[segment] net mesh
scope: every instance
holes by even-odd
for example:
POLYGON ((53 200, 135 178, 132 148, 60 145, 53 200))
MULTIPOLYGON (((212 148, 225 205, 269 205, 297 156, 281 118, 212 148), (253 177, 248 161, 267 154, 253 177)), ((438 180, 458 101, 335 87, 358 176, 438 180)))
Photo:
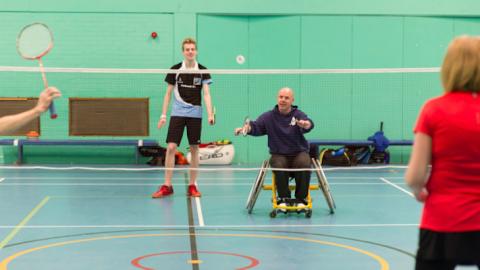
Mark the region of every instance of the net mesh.
MULTIPOLYGON (((242 125, 246 116, 254 120, 262 113, 273 108, 276 103, 276 94, 281 87, 290 86, 295 92, 295 104, 315 122, 316 128, 307 135, 307 139, 339 139, 352 140, 365 139, 379 129, 379 123, 384 121, 384 131, 389 139, 412 139, 411 130, 421 106, 428 98, 441 94, 441 86, 439 80, 438 68, 425 68, 423 69, 361 69, 331 70, 327 69, 309 70, 208 70, 212 77, 211 93, 213 104, 216 108, 216 125, 210 128, 204 119, 202 134, 202 142, 230 139, 234 142, 236 150, 235 162, 257 164, 268 157, 267 138, 233 137, 233 129, 242 125)), ((156 128, 160 115, 166 86, 163 78, 172 70, 130 69, 46 68, 50 85, 58 87, 62 92, 62 98, 56 102, 57 111, 60 116, 56 122, 42 120, 42 134, 43 138, 68 139, 69 111, 69 98, 94 98, 117 97, 148 98, 150 106, 149 121, 150 132, 148 138, 158 140, 162 145, 166 136, 166 128, 160 129, 156 128)), ((14 67, 0 67, 0 80, 2 87, 2 97, 36 97, 42 88, 41 79, 38 75, 38 68, 14 67)), ((405 162, 408 149, 400 148, 392 149, 392 162, 405 162)))

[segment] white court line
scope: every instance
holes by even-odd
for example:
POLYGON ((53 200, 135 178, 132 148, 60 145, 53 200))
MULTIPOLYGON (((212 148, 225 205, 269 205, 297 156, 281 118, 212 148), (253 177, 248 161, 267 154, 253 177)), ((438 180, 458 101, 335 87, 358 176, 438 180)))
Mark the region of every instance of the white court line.
MULTIPOLYGON (((290 224, 268 225, 269 224, 261 225, 207 225, 203 226, 197 225, 193 226, 183 225, 30 225, 26 225, 21 228, 24 229, 51 229, 74 228, 80 229, 87 228, 141 228, 162 229, 169 228, 167 229, 184 228, 219 228, 217 229, 226 228, 291 228, 295 228, 338 227, 354 227, 358 228, 385 227, 417 227, 420 225, 417 223, 406 223, 404 224, 302 224, 298 225, 290 224)), ((0 225, 0 229, 16 228, 19 226, 0 225)))
POLYGON ((22 229, 26 226, 26 225, 41 208, 50 200, 50 196, 46 196, 35 208, 30 211, 30 212, 18 225, 14 226, 14 228, 0 243, 0 250, 4 248, 20 231, 22 229))
MULTIPOLYGON (((137 177, 133 177, 121 178, 116 176, 106 177, 76 177, 67 176, 63 177, 8 177, 9 179, 16 180, 116 180, 120 181, 133 180, 146 180, 159 181, 162 179, 158 177, 143 177, 139 178, 137 177)), ((178 178, 180 179, 171 179, 181 181, 182 179, 178 178)))
MULTIPOLYGON (((4 186, 159 186, 159 183, 5 183, 4 186)), ((212 183, 210 184, 206 183, 202 186, 251 186, 251 183, 212 183)), ((174 183, 175 186, 185 186, 188 184, 182 183, 174 183)))
MULTIPOLYGON (((81 166, 67 167, 41 166, 24 166, 20 167, 16 166, 0 166, 0 169, 5 170, 15 170, 19 171, 30 170, 35 170, 39 169, 44 170, 67 171, 75 170, 98 171, 130 171, 134 172, 147 171, 165 171, 167 169, 163 167, 132 168, 128 167, 85 167, 81 166)), ((336 168, 330 167, 322 169, 325 171, 346 171, 361 170, 365 171, 369 170, 390 169, 404 169, 408 166, 390 165, 384 166, 366 166, 346 167, 336 168)), ((245 168, 247 167, 242 168, 238 167, 228 168, 221 166, 217 167, 195 168, 196 171, 203 172, 213 172, 226 171, 230 172, 235 171, 253 171, 258 172, 263 168, 245 168)), ((288 171, 292 172, 299 171, 314 171, 317 169, 311 168, 298 168, 296 169, 280 169, 283 171, 288 171)), ((176 168, 167 168, 168 170, 177 171, 189 171, 194 169, 190 168, 174 167, 176 168)), ((272 171, 274 168, 268 168, 267 171, 272 171)))
POLYGON ((386 183, 405 193, 412 197, 414 197, 413 193, 410 192, 394 183, 393 183, 382 177, 380 177, 380 181, 381 180, 386 183))
POLYGON ((129 184, 127 183, 4 183, 3 186, 157 186, 160 184, 156 183, 149 184, 135 183, 129 184))
POLYGON ((200 227, 204 227, 205 225, 204 221, 202 208, 201 205, 200 199, 199 197, 195 197, 196 208, 198 217, 198 222, 200 227))
MULTIPOLYGON (((9 179, 16 180, 66 180, 64 179, 73 180, 109 180, 120 181, 137 180, 160 181, 161 178, 149 177, 129 177, 123 178, 114 176, 108 177, 74 177, 67 176, 63 177, 8 177, 9 179)), ((217 178, 209 177, 203 178, 198 178, 197 181, 212 181, 235 180, 235 181, 242 180, 250 180, 250 182, 253 182, 255 177, 221 177, 217 178)), ((379 176, 367 176, 369 177, 361 176, 328 176, 328 179, 377 179, 379 176)), ((172 178, 172 181, 184 181, 184 179, 180 178, 172 178)), ((404 177, 387 177, 390 179, 404 179, 404 177)))
MULTIPOLYGON (((158 186, 158 183, 3 183, 2 186, 158 186)), ((252 186, 252 183, 202 183, 202 186, 252 186)), ((384 183, 360 183, 352 182, 348 183, 347 182, 343 183, 329 183, 329 185, 334 186, 339 185, 337 186, 344 185, 384 185, 384 183)), ((174 185, 179 186, 185 186, 188 184, 180 183, 174 183, 174 185)))

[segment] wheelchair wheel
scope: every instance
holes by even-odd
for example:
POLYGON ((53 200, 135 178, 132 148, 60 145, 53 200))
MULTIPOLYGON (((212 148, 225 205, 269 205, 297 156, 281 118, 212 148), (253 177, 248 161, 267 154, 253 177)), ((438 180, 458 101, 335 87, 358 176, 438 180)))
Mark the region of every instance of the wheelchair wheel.
POLYGON ((265 160, 262 164, 262 166, 252 187, 248 196, 247 200, 246 209, 247 209, 249 214, 253 213, 252 212, 257 199, 262 189, 268 166, 269 166, 269 160, 265 160))
POLYGON ((319 185, 325 198, 325 199, 330 210, 330 213, 333 214, 336 207, 333 197, 331 193, 327 179, 321 166, 318 160, 313 158, 312 159, 312 164, 314 165, 315 171, 316 174, 318 179, 319 185))
POLYGON ((305 217, 307 218, 311 218, 312 214, 312 210, 311 209, 307 209, 305 212, 305 217))

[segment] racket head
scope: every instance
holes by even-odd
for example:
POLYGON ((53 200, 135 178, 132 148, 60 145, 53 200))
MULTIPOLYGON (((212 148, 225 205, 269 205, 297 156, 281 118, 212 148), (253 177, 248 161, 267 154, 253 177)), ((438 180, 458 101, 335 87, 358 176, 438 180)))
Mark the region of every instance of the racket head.
POLYGON ((245 126, 250 124, 250 120, 249 116, 247 116, 244 118, 244 122, 243 124, 241 133, 243 136, 247 136, 248 132, 248 131, 245 127, 245 126))
POLYGON ((17 51, 22 57, 26 59, 31 60, 39 59, 48 53, 53 47, 53 35, 51 31, 46 24, 36 22, 23 27, 17 37, 16 45, 17 51))

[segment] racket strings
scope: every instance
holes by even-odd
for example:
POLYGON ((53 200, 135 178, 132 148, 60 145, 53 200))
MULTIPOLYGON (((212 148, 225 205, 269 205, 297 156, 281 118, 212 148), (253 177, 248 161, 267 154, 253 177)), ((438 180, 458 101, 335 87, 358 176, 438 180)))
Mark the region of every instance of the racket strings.
POLYGON ((47 26, 43 24, 39 23, 34 23, 23 28, 18 36, 17 41, 17 49, 19 53, 23 58, 30 59, 37 59, 41 57, 50 51, 53 46, 53 36, 51 32, 47 26))

